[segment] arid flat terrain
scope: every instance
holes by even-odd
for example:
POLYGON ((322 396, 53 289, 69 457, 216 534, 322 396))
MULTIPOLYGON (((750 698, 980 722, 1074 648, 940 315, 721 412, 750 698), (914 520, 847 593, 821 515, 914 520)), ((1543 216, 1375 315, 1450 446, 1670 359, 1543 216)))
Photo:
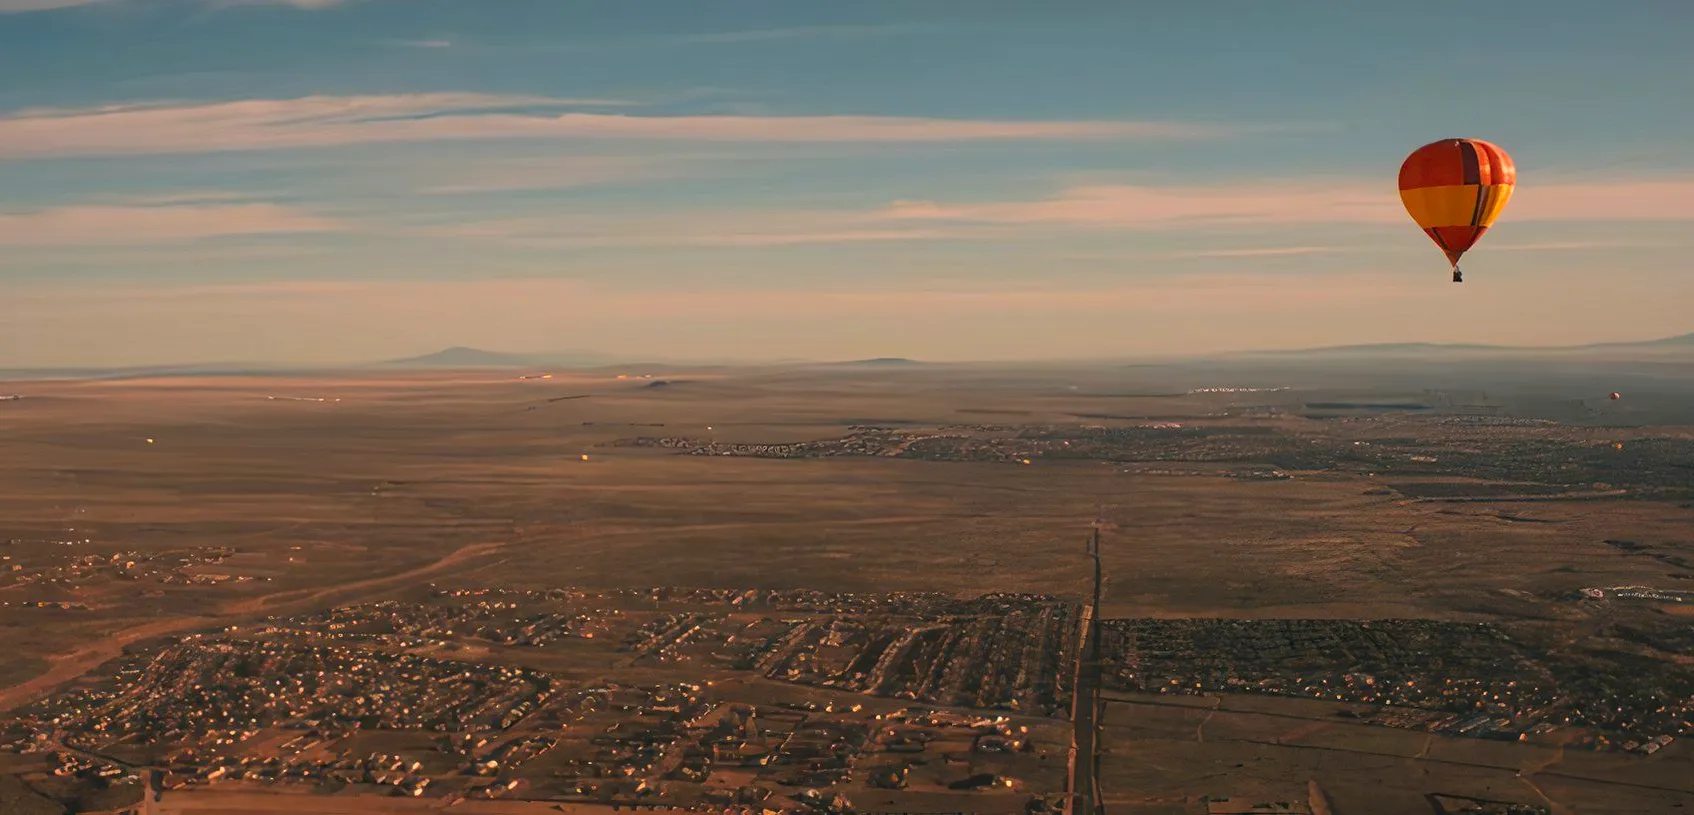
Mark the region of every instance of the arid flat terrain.
POLYGON ((1694 747, 1680 735, 1694 736, 1688 603, 1694 596, 1694 432, 1685 427, 1565 423, 1464 409, 1470 398, 1393 391, 1208 390, 1201 382, 1139 382, 1131 371, 813 369, 564 372, 539 380, 499 371, 11 382, 0 415, 0 709, 10 709, 0 810, 109 811, 134 803, 147 780, 166 789, 149 812, 305 811, 414 812, 466 797, 464 812, 583 811, 639 801, 828 811, 840 793, 860 812, 1011 812, 1064 808, 1067 789, 1093 788, 1110 812, 1204 813, 1224 796, 1343 813, 1431 813, 1435 794, 1522 803, 1558 813, 1676 812, 1694 796, 1694 747), (1098 778, 1078 782, 1068 756, 1075 676, 1097 668, 1078 643, 1120 629, 1101 640, 1098 778), (478 675, 462 693, 487 709, 374 710, 428 683, 336 681, 334 675, 455 676, 478 675), (1490 641, 1337 628, 1379 620, 1488 628, 1490 641), (1096 620, 1088 540, 1098 525, 1102 584, 1096 620), (1444 688, 1412 700, 1382 693, 1390 681, 1444 688), (652 727, 621 742, 622 725, 617 709, 652 727), (1243 620, 1237 628, 1192 627, 1191 620, 1243 620), (451 742, 460 731, 489 741, 475 748, 451 742), (653 595, 659 586, 720 594, 653 595), (1534 676, 1546 693, 1516 694, 1534 676))

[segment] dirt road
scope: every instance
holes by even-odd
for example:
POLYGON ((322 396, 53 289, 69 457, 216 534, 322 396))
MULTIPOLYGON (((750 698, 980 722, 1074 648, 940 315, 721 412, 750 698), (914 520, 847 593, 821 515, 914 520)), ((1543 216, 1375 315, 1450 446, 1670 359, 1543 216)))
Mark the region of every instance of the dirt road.
POLYGON ((249 616, 296 612, 327 604, 345 604, 361 597, 388 591, 498 552, 507 544, 500 542, 485 542, 466 545, 431 563, 396 574, 365 579, 318 589, 297 589, 223 604, 215 615, 180 616, 160 619, 122 630, 64 653, 47 657, 50 668, 36 677, 0 691, 0 711, 9 710, 27 703, 121 655, 124 648, 133 643, 186 631, 236 623, 249 616))

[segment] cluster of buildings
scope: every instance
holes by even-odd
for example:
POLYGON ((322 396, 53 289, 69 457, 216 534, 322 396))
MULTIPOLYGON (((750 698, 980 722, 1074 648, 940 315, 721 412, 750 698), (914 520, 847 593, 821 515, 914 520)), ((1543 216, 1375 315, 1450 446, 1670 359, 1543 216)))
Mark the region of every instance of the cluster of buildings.
MULTIPOLYGON (((0 721, 0 747, 52 757, 52 772, 97 784, 155 769, 167 790, 202 784, 358 785, 395 795, 447 799, 517 796, 547 800, 670 806, 695 810, 849 812, 855 789, 1042 796, 1017 777, 1054 748, 1037 749, 1029 717, 1068 718, 1081 635, 1079 606, 1044 595, 838 594, 824 592, 657 587, 637 590, 439 590, 423 600, 370 603, 183 637, 127 655, 78 685, 0 721), (552 653, 603 656, 607 673, 598 680, 524 665, 563 665, 552 653)), ((1570 725, 1603 733, 1593 745, 1652 754, 1694 728, 1694 677, 1538 650, 1492 625, 1410 620, 1127 619, 1098 623, 1106 685, 1148 693, 1256 693, 1329 700, 1354 720, 1482 738, 1523 738, 1570 725)))
MULTIPOLYGON (((233 548, 218 546, 196 546, 184 548, 148 551, 130 550, 96 554, 57 554, 35 559, 39 564, 31 567, 7 554, 0 569, 0 588, 30 585, 61 588, 78 588, 104 580, 151 581, 168 584, 203 584, 252 578, 202 573, 199 568, 220 563, 234 554, 233 548)), ((53 541, 61 545, 87 545, 89 540, 53 541)))
POLYGON ((1518 648, 1493 625, 1417 620, 1346 621, 1342 620, 1125 619, 1101 621, 1102 645, 1122 684, 1144 691, 1196 687, 1333 698, 1397 706, 1439 708, 1447 705, 1454 689, 1497 677, 1510 684, 1493 693, 1533 705, 1552 701, 1551 677, 1520 654, 1518 648))
POLYGON ((1226 478, 1245 481, 1277 481, 1292 480, 1293 475, 1278 469, 1252 466, 1224 465, 1205 468, 1183 468, 1129 465, 1119 471, 1140 475, 1226 478))
MULTIPOLYGON (((592 614, 621 615, 634 610, 689 609, 719 605, 724 612, 760 610, 854 615, 883 614, 907 616, 938 616, 996 612, 1024 602, 1050 600, 1047 596, 993 593, 977 598, 961 598, 942 592, 853 593, 799 588, 778 589, 707 588, 664 586, 640 589, 595 590, 571 588, 537 590, 525 589, 463 589, 437 590, 435 597, 455 601, 478 600, 477 609, 509 610, 541 603, 567 604, 576 607, 591 607, 592 614)), ((402 604, 377 604, 379 608, 402 608, 402 604)))
MULTIPOLYGON (((520 609, 520 597, 474 597, 451 598, 465 602, 408 603, 387 601, 333 609, 317 614, 283 621, 283 629, 352 640, 383 641, 419 646, 446 647, 450 638, 475 638, 503 645, 541 646, 572 637, 591 639, 611 631, 623 613, 616 609, 560 609, 536 608, 537 602, 555 602, 549 599, 525 601, 520 609)), ((447 597, 447 592, 438 592, 437 597, 447 597)))
POLYGON ((1620 586, 1616 587, 1604 588, 1595 587, 1582 589, 1580 594, 1591 599, 1607 599, 1640 600, 1681 604, 1694 602, 1694 591, 1681 591, 1661 589, 1644 586, 1620 586))
POLYGON ((1054 712, 1065 706, 1077 631, 1075 606, 1044 596, 999 594, 966 600, 939 594, 854 595, 806 591, 660 589, 626 591, 442 590, 425 601, 369 603, 182 637, 128 655, 71 689, 0 720, 0 748, 55 757, 54 772, 93 784, 155 771, 165 792, 206 785, 301 785, 450 800, 504 796, 722 811, 849 812, 852 787, 906 789, 915 768, 936 762, 949 767, 939 789, 1009 792, 1023 783, 1003 775, 965 776, 963 754, 1010 756, 1035 750, 1029 728, 1009 718, 1027 710, 1054 712), (641 685, 577 678, 509 664, 507 647, 550 647, 544 633, 578 626, 585 618, 605 632, 594 645, 644 676, 660 669, 700 675, 702 680, 641 685), (1007 710, 1004 715, 961 714, 935 709, 866 711, 858 693, 1007 710), (784 680, 725 697, 709 679, 755 672, 784 680), (796 684, 819 688, 812 701, 792 701, 796 684), (444 659, 430 654, 462 653, 476 643, 477 660, 444 659))
POLYGON ((553 690, 553 678, 545 673, 505 665, 463 662, 340 645, 319 645, 194 634, 155 651, 131 654, 119 664, 108 684, 66 693, 25 710, 22 723, 69 746, 91 749, 119 740, 141 744, 192 744, 212 746, 242 742, 264 729, 278 728, 325 733, 346 733, 358 730, 478 731, 504 727, 515 712, 544 701, 553 690))
POLYGON ((1678 437, 1620 437, 1615 430, 1538 423, 1494 421, 1482 426, 1474 419, 1464 424, 1448 418, 1354 420, 1350 425, 1338 425, 1335 436, 1316 437, 1311 449, 1312 469, 1334 469, 1406 476, 1458 476, 1486 482, 1545 485, 1566 488, 1623 489, 1641 497, 1684 498, 1694 495, 1686 474, 1686 463, 1694 454, 1694 439, 1678 437))
POLYGON ((79 755, 64 751, 56 751, 51 754, 49 765, 51 774, 60 777, 73 777, 87 780, 103 782, 108 784, 139 780, 139 776, 127 769, 103 760, 89 756, 79 755))
POLYGON ((1429 796, 1429 800, 1434 807, 1436 815, 1552 815, 1553 811, 1550 807, 1534 804, 1484 799, 1466 796, 1436 793, 1429 796))
POLYGON ((870 456, 943 461, 1026 463, 1038 460, 1172 461, 1209 462, 1271 462, 1277 457, 1300 451, 1304 440, 1267 426, 1188 426, 1174 422, 1150 420, 1127 426, 1084 425, 1054 426, 951 425, 932 430, 856 427, 840 438, 788 443, 733 443, 669 437, 644 437, 617 441, 622 446, 676 449, 693 455, 774 458, 809 458, 851 456, 870 456))
MULTIPOLYGON (((1127 619, 1100 622, 1107 682, 1122 689, 1156 694, 1257 693, 1335 701, 1370 707, 1345 711, 1344 715, 1380 725, 1417 728, 1474 738, 1523 739, 1561 727, 1580 726, 1645 742, 1663 736, 1694 733, 1694 673, 1666 664, 1647 666, 1571 653, 1547 654, 1519 643, 1493 625, 1417 620, 1342 621, 1338 620, 1127 619)), ((1591 742, 1598 747, 1617 745, 1602 737, 1591 742)))
POLYGON ((397 795, 421 797, 429 790, 433 779, 424 771, 422 762, 397 755, 372 753, 357 758, 346 751, 307 753, 321 743, 318 733, 310 732, 296 738, 287 750, 299 745, 303 750, 288 756, 184 749, 167 758, 160 786, 166 791, 221 782, 248 782, 258 784, 286 783, 316 785, 328 784, 345 785, 360 784, 390 789, 397 795))
POLYGON ((78 601, 62 601, 30 600, 8 601, 0 601, 0 608, 28 608, 76 611, 88 611, 92 608, 89 604, 78 601))
POLYGON ((1059 603, 1031 603, 1029 607, 991 615, 934 619, 801 620, 793 622, 755 666, 769 678, 930 703, 1046 715, 1067 707, 1079 623, 1074 605, 1059 603))
POLYGON ((809 458, 847 456, 913 458, 926 460, 1025 463, 1042 460, 1163 461, 1253 464, 1284 471, 1340 470, 1391 476, 1447 476, 1586 489, 1598 484, 1645 495, 1694 497, 1683 463, 1694 457, 1694 439, 1675 437, 1634 437, 1622 442, 1611 431, 1505 417, 1391 413, 1383 416, 1330 418, 1319 432, 1300 432, 1265 424, 1190 424, 1112 416, 1116 425, 951 425, 930 429, 858 426, 839 438, 787 443, 732 443, 680 437, 642 437, 617 441, 616 445, 671 449, 694 455, 775 458, 809 458))

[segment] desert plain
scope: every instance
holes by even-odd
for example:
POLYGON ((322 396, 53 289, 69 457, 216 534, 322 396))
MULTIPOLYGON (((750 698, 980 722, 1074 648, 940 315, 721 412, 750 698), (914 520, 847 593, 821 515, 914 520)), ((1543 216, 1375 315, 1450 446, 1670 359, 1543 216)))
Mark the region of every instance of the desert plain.
POLYGON ((613 807, 886 812, 1671 813, 1694 807, 1694 428, 1676 422, 1674 389, 1638 414, 1580 397, 1419 387, 1393 381, 1304 384, 1298 374, 1261 374, 1251 384, 1203 370, 1166 374, 1128 367, 929 366, 883 363, 749 369, 423 370, 10 381, 1 386, 0 479, 0 808, 8 812, 328 813, 612 811, 613 807))

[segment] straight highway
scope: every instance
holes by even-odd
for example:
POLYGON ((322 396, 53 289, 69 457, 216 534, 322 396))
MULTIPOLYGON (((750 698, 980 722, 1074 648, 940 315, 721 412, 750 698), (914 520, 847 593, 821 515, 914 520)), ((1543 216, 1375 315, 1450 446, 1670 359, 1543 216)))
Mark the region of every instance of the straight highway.
POLYGON ((1073 729, 1065 809, 1066 815, 1104 815, 1105 809, 1097 790, 1099 763, 1099 723, 1102 700, 1100 693, 1100 645, 1095 621, 1101 601, 1103 578, 1099 548, 1101 520, 1097 514, 1086 551, 1093 561, 1093 581, 1091 602, 1083 608, 1073 684, 1073 729))

